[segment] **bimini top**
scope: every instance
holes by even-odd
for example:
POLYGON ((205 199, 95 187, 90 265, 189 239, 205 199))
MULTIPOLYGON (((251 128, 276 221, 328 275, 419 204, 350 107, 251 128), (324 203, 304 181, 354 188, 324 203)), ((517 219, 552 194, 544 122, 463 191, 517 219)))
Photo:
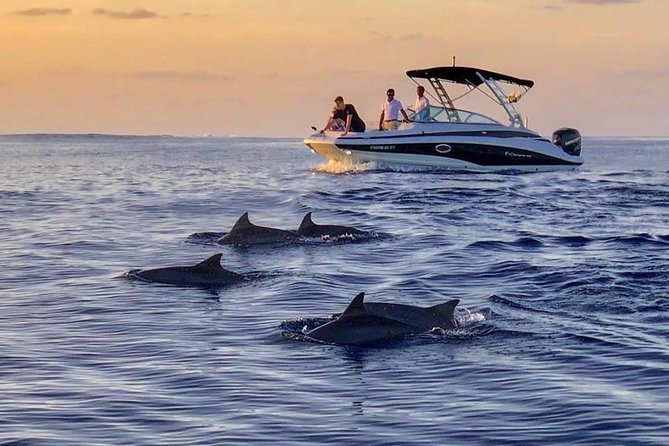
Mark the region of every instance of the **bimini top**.
POLYGON ((422 79, 436 78, 461 84, 477 86, 483 83, 482 79, 476 74, 479 73, 484 77, 489 79, 491 78, 497 81, 502 81, 515 84, 529 88, 533 87, 535 81, 517 78, 503 74, 476 68, 461 66, 446 66, 444 67, 436 67, 406 71, 407 77, 422 79))

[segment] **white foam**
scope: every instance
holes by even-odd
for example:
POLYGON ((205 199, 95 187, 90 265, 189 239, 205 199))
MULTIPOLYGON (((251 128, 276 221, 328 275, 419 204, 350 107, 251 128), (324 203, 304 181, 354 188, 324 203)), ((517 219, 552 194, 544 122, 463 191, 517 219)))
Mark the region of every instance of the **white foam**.
POLYGON ((353 174, 362 173, 373 169, 373 166, 368 163, 366 164, 355 164, 349 161, 342 161, 328 160, 326 163, 318 165, 314 168, 315 172, 338 174, 353 174))
POLYGON ((483 313, 478 312, 472 313, 468 309, 460 307, 462 308, 458 308, 458 312, 454 315, 455 320, 459 329, 467 328, 474 325, 479 324, 485 321, 486 319, 483 313))

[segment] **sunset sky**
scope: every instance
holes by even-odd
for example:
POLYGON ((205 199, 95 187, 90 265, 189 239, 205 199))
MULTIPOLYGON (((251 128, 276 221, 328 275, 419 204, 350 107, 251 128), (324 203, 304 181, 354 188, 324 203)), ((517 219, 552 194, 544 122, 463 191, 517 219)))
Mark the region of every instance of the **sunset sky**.
MULTIPOLYGON (((534 129, 545 135, 562 126, 574 126, 587 136, 669 136, 669 0, 280 0, 1 0, 0 5, 0 133, 99 133, 132 134, 298 136, 310 133, 310 125, 322 126, 337 94, 354 103, 365 121, 376 121, 386 88, 395 87, 398 99, 409 105, 414 102, 415 86, 405 75, 405 70, 450 64, 454 55, 459 65, 475 66, 535 80, 536 86, 517 105, 534 129)), ((463 108, 476 109, 477 101, 463 104, 463 108)))

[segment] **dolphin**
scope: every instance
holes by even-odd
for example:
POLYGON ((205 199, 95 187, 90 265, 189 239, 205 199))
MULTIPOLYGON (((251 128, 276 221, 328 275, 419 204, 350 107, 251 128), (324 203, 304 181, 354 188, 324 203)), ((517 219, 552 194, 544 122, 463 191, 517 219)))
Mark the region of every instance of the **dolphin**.
POLYGON ((445 303, 427 307, 420 307, 402 304, 384 303, 364 303, 366 312, 373 315, 391 319, 407 324, 423 332, 429 331, 436 327, 446 330, 453 329, 458 327, 454 317, 455 307, 459 304, 459 299, 453 299, 445 303))
POLYGON ((238 220, 232 228, 229 233, 217 240, 217 244, 230 245, 254 245, 276 243, 285 243, 294 242, 300 240, 300 236, 296 232, 267 227, 258 226, 251 223, 248 217, 248 212, 245 212, 238 220))
POLYGON ((368 236, 372 233, 359 230, 353 227, 334 225, 318 225, 313 222, 311 216, 312 212, 308 212, 304 217, 297 231, 299 235, 307 237, 324 237, 322 236, 338 237, 346 235, 364 235, 368 236))
POLYGON ((138 270, 131 271, 127 274, 129 277, 138 278, 147 281, 181 286, 204 287, 209 287, 222 286, 236 283, 245 279, 245 276, 222 268, 220 261, 222 254, 218 253, 203 261, 192 266, 186 266, 166 267, 154 269, 138 270))
POLYGON ((338 318, 325 324, 321 325, 306 333, 307 337, 324 342, 346 345, 361 345, 396 339, 417 332, 416 328, 412 326, 399 321, 372 314, 366 311, 364 301, 364 293, 359 293, 350 303, 346 309, 338 318))

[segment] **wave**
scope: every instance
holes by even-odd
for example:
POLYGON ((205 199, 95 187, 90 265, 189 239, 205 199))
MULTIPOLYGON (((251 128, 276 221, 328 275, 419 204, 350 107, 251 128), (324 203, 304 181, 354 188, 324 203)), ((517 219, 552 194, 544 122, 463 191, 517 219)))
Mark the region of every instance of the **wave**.
POLYGON ((547 314, 551 314, 553 312, 547 310, 535 308, 529 305, 520 303, 510 299, 497 295, 492 295, 487 299, 492 302, 509 308, 518 309, 535 313, 547 314))
POLYGON ((497 251, 533 248, 541 248, 550 245, 561 247, 583 247, 598 243, 637 247, 647 245, 664 245, 669 243, 669 235, 655 235, 647 233, 636 233, 638 234, 594 237, 589 237, 581 235, 561 236, 550 236, 546 235, 536 236, 525 236, 510 240, 478 240, 467 245, 466 248, 479 249, 485 249, 497 251))
POLYGON ((211 245, 220 246, 217 242, 220 238, 224 236, 228 232, 200 232, 191 234, 186 238, 185 242, 192 244, 211 245))
POLYGON ((665 236, 656 236, 646 233, 635 234, 622 236, 615 236, 605 237, 599 240, 605 243, 610 244, 619 244, 625 246, 636 246, 660 244, 664 244, 669 243, 669 237, 665 236))
POLYGON ((4 190, 0 190, 0 200, 5 198, 10 199, 32 200, 36 199, 40 197, 40 193, 36 192, 24 191, 4 190))
POLYGON ((503 250, 507 248, 539 248, 545 245, 540 239, 532 237, 521 237, 511 241, 487 240, 476 241, 466 246, 468 248, 478 248, 494 250, 503 250))

